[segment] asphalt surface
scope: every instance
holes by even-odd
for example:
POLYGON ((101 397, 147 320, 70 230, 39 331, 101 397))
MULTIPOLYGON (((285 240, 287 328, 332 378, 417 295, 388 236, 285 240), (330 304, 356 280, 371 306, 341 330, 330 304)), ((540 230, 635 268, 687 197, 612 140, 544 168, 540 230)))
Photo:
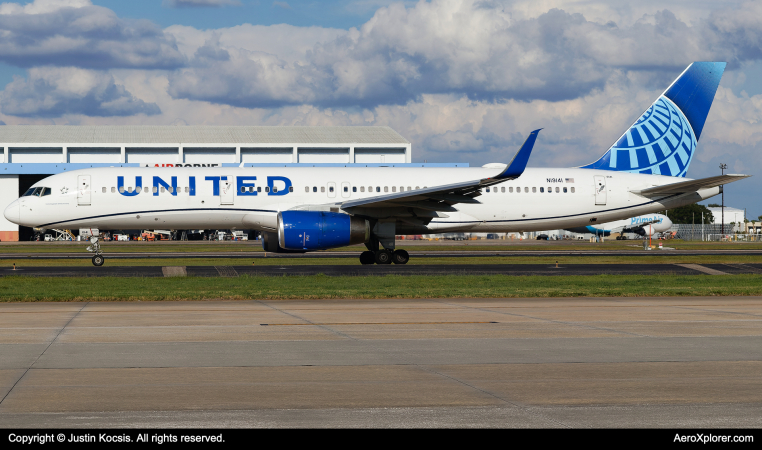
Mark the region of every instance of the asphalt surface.
MULTIPOLYGON (((762 255, 762 250, 747 249, 727 250, 676 250, 670 249, 646 251, 642 249, 636 250, 610 250, 606 251, 586 250, 569 250, 511 251, 485 250, 473 251, 469 250, 447 251, 409 251, 411 258, 445 258, 468 257, 521 257, 578 256, 596 257, 603 256, 650 256, 661 255, 665 256, 686 255, 762 255)), ((275 253, 234 251, 224 252, 124 252, 109 253, 105 248, 104 257, 111 259, 140 259, 155 258, 162 259, 173 258, 219 258, 242 259, 276 258, 285 259, 359 258, 361 250, 349 252, 329 251, 302 253, 275 253)), ((58 252, 0 253, 0 260, 41 259, 61 260, 70 259, 91 259, 93 255, 84 250, 80 252, 62 253, 58 252)))
POLYGON ((0 427, 514 427, 668 427, 675 428, 762 427, 762 297, 677 297, 673 298, 613 298, 249 301, 221 302, 0 303, 0 427))
POLYGON ((602 274, 621 275, 657 275, 670 274, 693 275, 706 273, 715 275, 734 274, 762 274, 762 264, 575 264, 558 266, 545 264, 468 264, 430 265, 426 264, 388 265, 303 265, 193 266, 166 267, 156 266, 100 266, 68 267, 56 266, 40 267, 17 265, 17 269, 7 268, 0 269, 0 276, 92 277, 110 276, 115 277, 159 277, 182 276, 212 277, 257 276, 301 276, 322 274, 331 276, 434 275, 485 275, 496 274, 520 276, 533 275, 598 275, 602 274))

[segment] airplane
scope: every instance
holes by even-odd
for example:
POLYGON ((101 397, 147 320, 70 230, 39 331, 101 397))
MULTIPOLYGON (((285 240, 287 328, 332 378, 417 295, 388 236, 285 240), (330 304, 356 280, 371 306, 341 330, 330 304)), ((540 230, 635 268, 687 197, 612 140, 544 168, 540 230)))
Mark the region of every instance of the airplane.
POLYGON ((626 239, 625 233, 633 233, 643 237, 649 237, 669 230, 673 223, 667 216, 660 214, 651 214, 600 224, 590 225, 583 227, 566 228, 566 231, 578 233, 590 233, 595 235, 604 237, 609 236, 613 233, 622 233, 616 238, 617 240, 626 239))
MULTIPOLYGON (((255 229, 262 232, 264 249, 269 252, 308 252, 364 243, 367 250, 360 254, 361 264, 406 264, 410 254, 395 246, 395 235, 455 232, 519 232, 585 227, 691 204, 720 194, 723 185, 748 177, 732 173, 695 180, 685 178, 726 64, 722 62, 693 62, 597 161, 577 168, 526 168, 540 129, 531 132, 510 163, 469 168, 357 167, 308 168, 304 167, 174 168, 91 168, 52 175, 36 183, 3 211, 7 220, 20 225, 39 228, 160 229, 255 229)), ((88 248, 97 267, 104 263, 104 255, 96 236, 88 248)))

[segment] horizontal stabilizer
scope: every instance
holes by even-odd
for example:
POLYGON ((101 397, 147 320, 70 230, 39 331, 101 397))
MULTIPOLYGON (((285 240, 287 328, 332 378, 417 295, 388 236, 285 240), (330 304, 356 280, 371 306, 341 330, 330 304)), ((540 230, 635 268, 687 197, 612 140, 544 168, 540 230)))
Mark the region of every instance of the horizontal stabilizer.
POLYGON ((716 176, 701 179, 691 180, 654 187, 632 192, 640 195, 647 196, 677 194, 700 191, 699 190, 711 188, 730 183, 746 178, 750 177, 750 175, 734 174, 727 174, 725 175, 716 176))

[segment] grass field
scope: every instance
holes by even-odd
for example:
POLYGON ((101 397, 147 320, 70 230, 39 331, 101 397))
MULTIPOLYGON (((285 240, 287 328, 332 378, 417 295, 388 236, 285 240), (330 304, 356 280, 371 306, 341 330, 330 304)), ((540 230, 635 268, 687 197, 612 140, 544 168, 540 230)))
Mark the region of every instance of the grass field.
POLYGON ((609 297, 625 296, 648 297, 673 296, 739 296, 762 295, 762 280, 759 275, 712 276, 706 275, 664 275, 656 277, 632 275, 560 276, 509 276, 501 275, 479 276, 467 275, 449 276, 330 277, 323 275, 310 276, 270 277, 202 278, 196 277, 174 278, 116 278, 107 277, 85 278, 9 277, 0 278, 0 302, 138 301, 298 299, 465 298, 553 297, 609 297))

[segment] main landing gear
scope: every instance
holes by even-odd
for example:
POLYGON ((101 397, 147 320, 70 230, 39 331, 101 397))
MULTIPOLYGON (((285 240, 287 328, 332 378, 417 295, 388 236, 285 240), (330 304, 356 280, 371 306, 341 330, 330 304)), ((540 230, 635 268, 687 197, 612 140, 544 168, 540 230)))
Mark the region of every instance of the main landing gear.
POLYGON ((92 236, 90 239, 91 245, 87 247, 87 251, 91 252, 96 254, 92 258, 93 265, 99 267, 103 265, 105 261, 105 258, 102 253, 99 242, 99 238, 96 236, 92 236))
POLYGON ((360 261, 362 265, 377 264, 406 264, 409 260, 409 255, 407 251, 399 249, 393 251, 386 249, 374 251, 363 251, 360 256, 360 261))

